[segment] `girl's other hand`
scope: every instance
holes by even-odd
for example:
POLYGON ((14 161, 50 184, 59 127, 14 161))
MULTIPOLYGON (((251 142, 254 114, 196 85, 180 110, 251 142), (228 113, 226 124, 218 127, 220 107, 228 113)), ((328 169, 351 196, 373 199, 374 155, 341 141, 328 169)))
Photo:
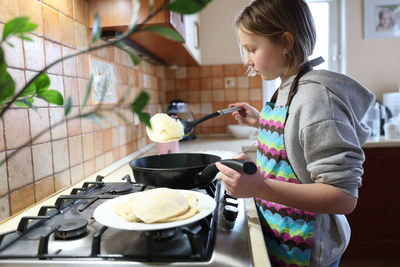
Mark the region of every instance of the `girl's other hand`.
POLYGON ((240 124, 244 124, 255 127, 259 128, 259 118, 260 114, 258 110, 247 103, 241 102, 243 103, 238 103, 230 104, 229 107, 240 107, 244 109, 241 111, 236 111, 232 113, 232 115, 235 119, 239 121, 240 124))

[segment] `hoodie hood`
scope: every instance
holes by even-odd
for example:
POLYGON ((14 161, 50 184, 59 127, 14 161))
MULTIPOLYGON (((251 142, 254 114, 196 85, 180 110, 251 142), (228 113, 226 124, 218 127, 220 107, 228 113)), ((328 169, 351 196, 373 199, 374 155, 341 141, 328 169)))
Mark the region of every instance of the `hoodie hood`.
MULTIPOLYGON (((360 83, 346 75, 335 72, 324 70, 314 70, 307 73, 300 79, 299 84, 312 83, 318 83, 326 87, 331 92, 344 102, 348 108, 352 118, 360 143, 363 144, 368 138, 371 130, 362 121, 366 114, 371 104, 374 102, 375 98, 374 94, 372 93, 362 85, 360 83)), ((295 76, 292 76, 281 85, 281 87, 289 86, 293 81, 295 76)))

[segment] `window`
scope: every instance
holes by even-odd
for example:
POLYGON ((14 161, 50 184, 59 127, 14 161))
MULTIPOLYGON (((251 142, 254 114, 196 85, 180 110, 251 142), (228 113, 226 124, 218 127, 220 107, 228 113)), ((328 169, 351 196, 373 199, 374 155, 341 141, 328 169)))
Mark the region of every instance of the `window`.
MULTIPOLYGON (((315 26, 316 28, 317 40, 313 55, 309 58, 312 59, 322 56, 326 62, 316 67, 316 69, 326 69, 339 72, 345 72, 343 61, 343 54, 344 52, 342 42, 344 33, 342 29, 343 21, 342 23, 343 4, 345 0, 306 0, 309 6, 314 19, 315 26)), ((263 102, 269 101, 280 82, 279 78, 273 81, 263 81, 263 102)))

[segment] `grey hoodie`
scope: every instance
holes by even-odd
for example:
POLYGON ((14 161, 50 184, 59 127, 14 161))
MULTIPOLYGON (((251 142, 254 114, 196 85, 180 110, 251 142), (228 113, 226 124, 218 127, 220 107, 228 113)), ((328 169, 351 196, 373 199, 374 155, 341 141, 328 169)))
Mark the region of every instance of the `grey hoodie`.
MULTIPOLYGON (((361 185, 362 165, 365 159, 361 146, 365 143, 369 135, 369 128, 361 122, 369 107, 374 99, 374 95, 356 81, 345 75, 325 70, 313 70, 304 75, 299 82, 298 90, 290 105, 288 118, 285 126, 284 139, 289 161, 296 175, 302 183, 325 183, 336 187, 353 196, 358 198, 358 189, 361 185)), ((314 229, 314 234, 311 255, 311 266, 327 266, 339 258, 346 248, 350 239, 350 227, 344 215, 332 214, 319 214, 316 218, 314 229)), ((294 75, 280 85, 276 105, 285 105, 294 75)))

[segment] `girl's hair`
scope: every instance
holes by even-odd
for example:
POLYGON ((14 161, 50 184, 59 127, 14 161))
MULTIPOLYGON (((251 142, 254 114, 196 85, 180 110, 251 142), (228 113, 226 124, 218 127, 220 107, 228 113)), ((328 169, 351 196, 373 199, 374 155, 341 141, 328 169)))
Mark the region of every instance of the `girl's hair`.
POLYGON ((254 0, 251 4, 244 9, 237 19, 235 23, 237 27, 242 27, 252 33, 264 36, 268 38, 272 41, 278 44, 284 44, 282 36, 284 32, 288 32, 292 34, 294 38, 294 43, 292 51, 288 51, 287 60, 287 69, 299 66, 307 61, 309 56, 313 53, 316 41, 316 33, 313 18, 307 3, 303 0, 254 0))

